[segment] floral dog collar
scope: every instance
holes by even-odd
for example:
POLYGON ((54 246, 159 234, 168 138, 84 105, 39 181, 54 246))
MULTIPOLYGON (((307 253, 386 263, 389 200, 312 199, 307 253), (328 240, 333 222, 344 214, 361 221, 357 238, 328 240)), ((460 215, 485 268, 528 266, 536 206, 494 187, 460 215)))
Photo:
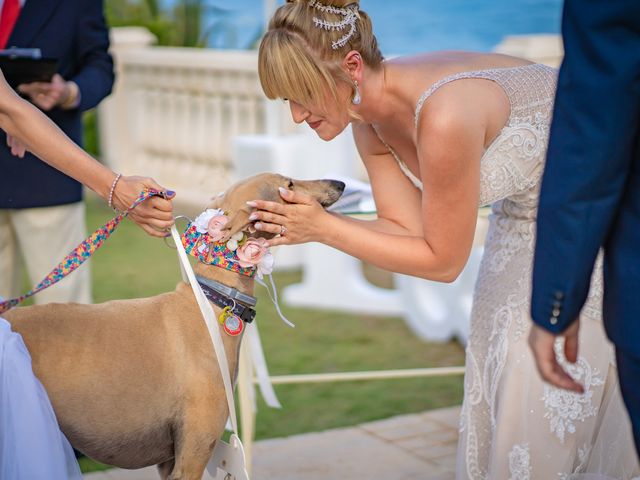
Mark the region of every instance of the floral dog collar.
POLYGON ((181 238, 187 253, 205 264, 217 266, 248 277, 257 275, 260 279, 272 272, 274 261, 264 238, 256 238, 248 236, 245 232, 238 232, 225 242, 221 241, 224 236, 223 228, 230 221, 223 211, 218 209, 207 209, 188 225, 181 238))

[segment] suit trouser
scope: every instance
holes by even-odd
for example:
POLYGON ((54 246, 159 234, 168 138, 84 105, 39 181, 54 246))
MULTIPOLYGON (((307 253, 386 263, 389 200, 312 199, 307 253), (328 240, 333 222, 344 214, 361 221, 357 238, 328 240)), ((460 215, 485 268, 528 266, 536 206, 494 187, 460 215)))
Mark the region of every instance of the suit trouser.
MULTIPOLYGON (((83 202, 59 206, 22 209, 0 209, 0 297, 11 298, 24 293, 23 272, 23 261, 29 278, 29 286, 33 287, 38 283, 71 251, 86 237, 85 207, 83 202)), ((57 284, 33 296, 35 303, 68 302, 91 303, 90 269, 87 262, 78 269, 57 284)))
POLYGON ((636 354, 632 354, 626 351, 616 348, 617 367, 622 395, 630 417, 635 440, 636 449, 640 458, 640 356, 636 354))

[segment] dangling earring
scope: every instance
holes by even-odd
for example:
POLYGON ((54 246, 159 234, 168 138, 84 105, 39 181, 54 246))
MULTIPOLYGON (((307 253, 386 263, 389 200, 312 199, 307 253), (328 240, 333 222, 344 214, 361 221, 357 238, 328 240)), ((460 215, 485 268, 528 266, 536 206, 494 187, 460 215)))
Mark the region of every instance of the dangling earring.
POLYGON ((353 97, 352 102, 354 105, 359 105, 361 102, 361 98, 358 86, 358 82, 354 80, 354 82, 355 92, 353 97))

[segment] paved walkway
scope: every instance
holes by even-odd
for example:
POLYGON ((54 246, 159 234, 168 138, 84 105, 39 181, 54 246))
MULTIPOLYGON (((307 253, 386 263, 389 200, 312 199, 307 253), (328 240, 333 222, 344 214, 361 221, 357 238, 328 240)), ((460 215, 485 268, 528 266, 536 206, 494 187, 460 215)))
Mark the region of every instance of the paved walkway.
MULTIPOLYGON (((457 438, 459 406, 416 414, 401 416, 351 427, 311 433, 282 438, 258 441, 254 446, 253 480, 324 480, 328 479, 357 480, 454 480, 455 456, 457 438)), ((135 471, 115 470, 84 475, 86 480, 159 480, 155 467, 135 471)))

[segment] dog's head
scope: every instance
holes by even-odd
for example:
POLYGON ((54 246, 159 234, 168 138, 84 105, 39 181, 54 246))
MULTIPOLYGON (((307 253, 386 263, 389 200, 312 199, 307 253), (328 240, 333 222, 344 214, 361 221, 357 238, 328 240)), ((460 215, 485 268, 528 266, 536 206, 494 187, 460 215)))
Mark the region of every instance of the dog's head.
MULTIPOLYGON (((339 199, 345 187, 345 183, 334 180, 317 180, 307 181, 297 180, 277 174, 263 173, 248 178, 233 185, 213 200, 206 208, 221 209, 229 215, 229 221, 225 226, 225 236, 221 241, 225 241, 238 232, 247 230, 253 231, 252 224, 249 220, 249 215, 253 209, 245 202, 253 200, 263 200, 281 203, 286 203, 280 195, 279 188, 283 188, 308 195, 318 201, 323 207, 327 208, 339 199)), ((255 232, 254 236, 270 238, 272 234, 261 232, 255 232)))

